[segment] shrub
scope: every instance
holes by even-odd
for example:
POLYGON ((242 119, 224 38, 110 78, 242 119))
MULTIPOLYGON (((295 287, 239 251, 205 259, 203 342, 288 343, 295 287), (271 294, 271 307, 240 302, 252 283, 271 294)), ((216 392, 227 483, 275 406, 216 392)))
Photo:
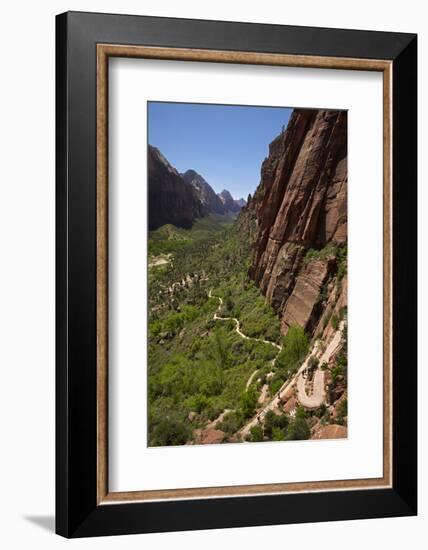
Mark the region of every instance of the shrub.
POLYGON ((150 441, 150 446, 184 445, 190 436, 190 430, 184 423, 173 420, 165 419, 160 421, 153 431, 150 441))
POLYGON ((309 358, 308 363, 309 368, 311 368, 315 369, 319 364, 319 359, 313 355, 309 358))
POLYGON ((188 405, 189 411, 196 411, 197 413, 201 413, 208 405, 209 404, 209 400, 205 395, 201 394, 196 394, 187 399, 186 403, 187 407, 188 405))
POLYGON ((271 410, 269 410, 266 414, 264 418, 264 428, 266 436, 269 438, 272 436, 272 430, 275 425, 275 418, 277 415, 271 410))
POLYGON ((299 405, 296 410, 295 418, 303 419, 307 419, 309 415, 309 413, 305 410, 303 406, 299 405))
POLYGON ((289 424, 289 419, 286 414, 278 415, 272 411, 268 411, 265 416, 264 423, 264 430, 266 437, 273 439, 273 435, 275 430, 282 430, 285 439, 285 432, 289 424))
POLYGON ((327 409, 322 416, 320 420, 321 424, 324 425, 329 424, 331 421, 331 416, 329 411, 327 409))
POLYGON ((240 428, 244 422, 244 418, 243 415, 236 411, 231 411, 223 417, 222 422, 218 424, 218 428, 226 433, 231 434, 236 433, 240 428))
POLYGON ((155 337, 159 335, 159 334, 162 330, 162 323, 158 320, 154 320, 156 321, 151 322, 149 326, 149 333, 150 337, 155 337))
POLYGON ((286 439, 286 435, 283 429, 280 428, 275 426, 272 430, 272 440, 275 441, 283 441, 286 439))
POLYGON ((228 369, 231 365, 231 359, 222 339, 218 332, 215 333, 215 338, 216 350, 219 362, 220 368, 224 369, 228 369))
POLYGON ((285 380, 285 379, 281 377, 279 378, 273 378, 269 388, 269 392, 271 396, 273 396, 279 391, 283 384, 285 380))
POLYGON ((347 399, 343 399, 339 404, 338 407, 337 412, 338 410, 338 414, 341 418, 345 418, 346 417, 348 412, 347 409, 348 409, 347 404, 347 399))
POLYGON ((345 243, 338 249, 337 253, 338 261, 338 268, 337 275, 339 282, 347 272, 347 243, 345 243))
POLYGON ((309 438, 310 434, 310 430, 306 421, 304 418, 298 418, 296 414, 296 418, 291 422, 287 431, 287 435, 286 440, 305 440, 309 438))
POLYGON ((247 441, 252 442, 259 442, 263 441, 263 433, 262 428, 258 425, 251 427, 250 432, 250 433, 247 437, 247 441))
POLYGON ((257 395, 254 390, 250 389, 251 390, 246 391, 241 394, 240 405, 240 409, 245 419, 252 416, 255 410, 257 403, 257 395))
POLYGON ((322 418, 322 417, 325 413, 327 409, 326 410, 326 406, 323 402, 319 408, 314 411, 314 415, 318 418, 322 418))
POLYGON ((331 320, 331 324, 334 330, 336 330, 338 329, 339 321, 338 317, 336 315, 332 315, 331 320))
POLYGON ((309 345, 309 340, 302 327, 295 325, 291 325, 286 335, 283 340, 283 349, 279 354, 276 363, 277 368, 282 369, 286 372, 288 376, 296 370, 300 363, 304 358, 308 351, 309 345))
POLYGON ((343 372, 343 367, 340 365, 335 365, 331 370, 331 374, 333 383, 336 383, 339 376, 342 376, 343 372))

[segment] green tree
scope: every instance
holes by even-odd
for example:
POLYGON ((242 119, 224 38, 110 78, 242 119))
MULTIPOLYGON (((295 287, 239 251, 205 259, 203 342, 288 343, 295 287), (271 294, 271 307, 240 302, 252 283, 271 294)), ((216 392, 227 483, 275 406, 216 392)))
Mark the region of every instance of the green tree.
POLYGON ((266 437, 273 440, 284 440, 289 421, 288 415, 284 414, 278 415, 271 410, 266 413, 264 421, 264 429, 266 437), (282 439, 278 439, 280 435, 280 431, 283 435, 282 439), (274 438, 274 432, 276 435, 277 439, 274 438))
POLYGON ((229 368, 230 366, 230 360, 228 352, 218 331, 215 334, 215 339, 216 349, 219 361, 220 366, 223 370, 229 368))
POLYGON ((250 390, 246 391, 241 394, 240 404, 240 408, 244 417, 247 418, 253 415, 257 402, 257 395, 254 390, 250 389, 250 390))
POLYGON ((286 434, 284 430, 279 427, 274 426, 272 430, 272 440, 275 441, 282 441, 286 440, 286 434))
POLYGON ((263 431, 261 427, 262 426, 257 425, 252 427, 251 427, 249 436, 247 437, 247 441, 254 442, 259 442, 263 441, 263 431))
POLYGON ((266 414, 264 418, 264 428, 266 436, 270 439, 272 435, 272 431, 275 426, 275 418, 277 415, 271 410, 269 410, 266 414))
POLYGON ((283 340, 283 348, 278 357, 276 363, 277 367, 286 371, 288 375, 295 371, 299 364, 304 358, 308 351, 309 347, 309 340, 303 328, 297 325, 291 325, 289 328, 287 333, 283 340))
POLYGON ((290 424, 287 431, 287 435, 286 440, 305 440, 309 438, 310 434, 310 430, 306 421, 304 418, 298 418, 296 417, 290 424))
POLYGON ((178 445, 184 445, 190 436, 190 430, 181 422, 173 420, 165 419, 159 422, 153 431, 151 436, 150 443, 153 446, 178 445))

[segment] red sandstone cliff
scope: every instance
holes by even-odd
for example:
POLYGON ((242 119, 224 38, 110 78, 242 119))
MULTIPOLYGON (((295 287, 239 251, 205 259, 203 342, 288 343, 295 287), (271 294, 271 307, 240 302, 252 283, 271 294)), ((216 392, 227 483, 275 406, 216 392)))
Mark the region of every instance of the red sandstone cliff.
POLYGON ((263 162, 259 187, 246 210, 256 218, 258 227, 250 275, 280 315, 282 332, 286 333, 290 324, 298 324, 313 334, 323 332, 328 327, 319 325, 328 308, 330 316, 337 308, 337 302, 346 305, 346 253, 345 245, 347 238, 347 113, 343 111, 311 110, 295 109, 291 117, 287 129, 270 144, 268 158, 263 162))

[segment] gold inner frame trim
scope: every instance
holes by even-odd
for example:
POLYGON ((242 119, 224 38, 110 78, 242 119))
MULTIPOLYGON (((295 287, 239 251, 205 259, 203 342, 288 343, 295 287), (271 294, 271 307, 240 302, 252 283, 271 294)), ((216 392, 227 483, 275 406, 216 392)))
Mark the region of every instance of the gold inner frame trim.
POLYGON ((392 62, 383 60, 370 60, 355 58, 346 58, 195 49, 97 44, 97 215, 97 423, 97 503, 102 506, 111 503, 148 501, 174 499, 174 500, 286 493, 384 488, 392 486, 392 280, 392 62), (282 66, 293 67, 377 71, 383 73, 383 406, 383 476, 379 478, 247 485, 234 486, 119 492, 109 492, 108 483, 108 61, 109 57, 125 57, 153 59, 282 66))

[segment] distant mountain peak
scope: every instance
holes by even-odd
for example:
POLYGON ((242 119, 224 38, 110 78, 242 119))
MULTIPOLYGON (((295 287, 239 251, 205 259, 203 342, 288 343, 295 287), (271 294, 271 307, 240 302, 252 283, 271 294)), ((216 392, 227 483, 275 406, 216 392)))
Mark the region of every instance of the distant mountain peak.
POLYGON ((242 206, 240 205, 238 201, 234 200, 231 194, 228 190, 224 189, 218 195, 226 211, 232 212, 234 213, 239 212, 242 206))
POLYGON ((188 169, 185 173, 181 174, 182 178, 194 188, 201 202, 209 213, 223 214, 227 213, 221 200, 208 183, 202 176, 193 169, 188 169))
POLYGON ((157 147, 150 145, 149 146, 149 152, 151 151, 153 156, 157 158, 158 162, 159 162, 170 172, 174 174, 179 175, 179 173, 176 168, 171 165, 170 163, 157 147))
POLYGON ((179 227, 190 228, 196 218, 212 214, 226 215, 230 213, 237 214, 243 206, 242 199, 235 201, 229 191, 225 190, 217 195, 210 185, 199 173, 192 169, 180 174, 156 146, 148 145, 149 181, 149 228, 154 229, 168 223, 179 227))

